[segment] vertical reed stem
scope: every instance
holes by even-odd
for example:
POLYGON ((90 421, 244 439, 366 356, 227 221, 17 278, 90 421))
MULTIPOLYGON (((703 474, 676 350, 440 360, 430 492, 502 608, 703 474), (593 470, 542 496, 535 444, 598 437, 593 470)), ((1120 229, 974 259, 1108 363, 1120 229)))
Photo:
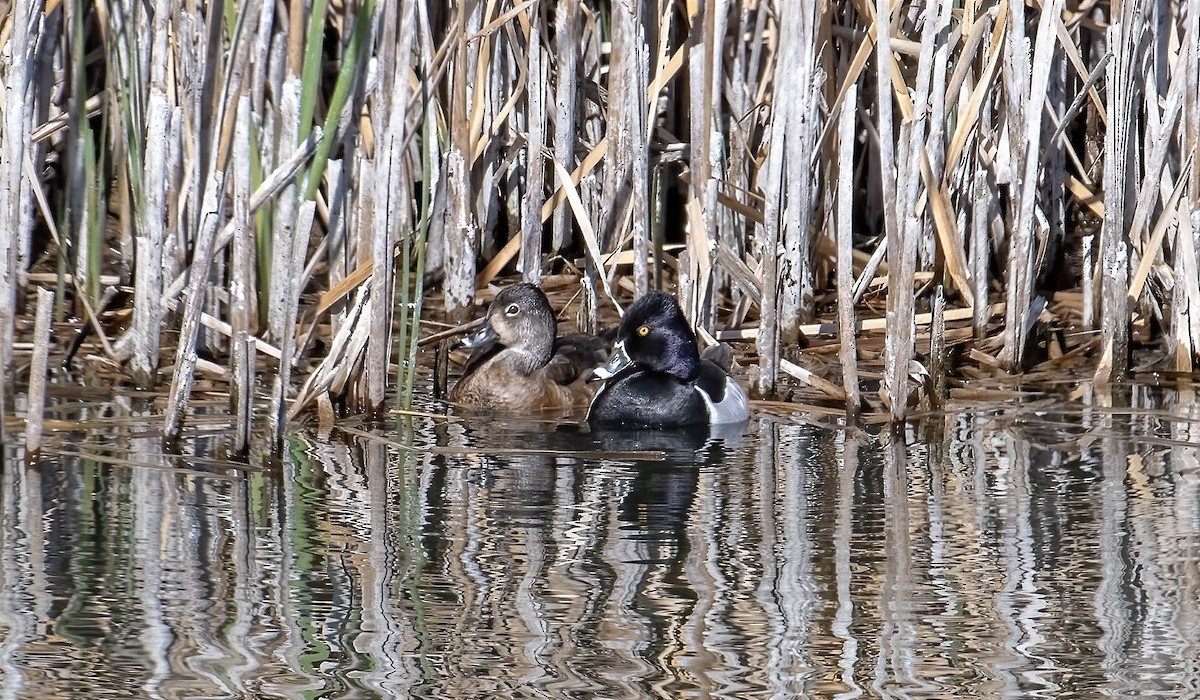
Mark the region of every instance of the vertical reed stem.
POLYGON ((235 146, 233 157, 234 173, 233 219, 234 229, 229 300, 232 337, 230 344, 231 383, 230 388, 231 411, 234 416, 234 453, 244 456, 248 449, 252 418, 255 350, 250 326, 251 297, 255 288, 253 277, 253 224, 249 209, 251 189, 251 153, 250 148, 251 108, 249 95, 243 95, 239 100, 235 146))
MULTIPOLYGON (((1023 119, 1017 142, 1020 146, 1017 150, 1021 157, 1018 201, 1015 226, 1009 248, 1005 339, 1000 361, 1011 372, 1018 371, 1022 361, 1027 326, 1026 321, 1037 276, 1034 267, 1035 249, 1043 247, 1048 231, 1040 227, 1036 235, 1041 243, 1035 241, 1035 209, 1038 203, 1038 166, 1043 157, 1041 149, 1042 124, 1051 69, 1050 63, 1056 40, 1053 24, 1059 20, 1060 1, 1052 0, 1042 5, 1032 65, 1032 78, 1027 78, 1030 62, 1023 45, 1012 48, 1010 55, 1014 57, 1013 70, 1015 88, 1022 90, 1019 97, 1025 101, 1020 112, 1023 119)), ((1023 3, 1014 3, 1014 23, 1023 15, 1016 6, 1023 3)), ((1016 129, 1018 125, 1012 124, 1009 129, 1016 129)))
POLYGON ((369 322, 370 326, 365 363, 365 408, 370 414, 380 415, 384 406, 393 337, 393 313, 396 299, 394 251, 397 234, 408 236, 409 211, 403 148, 407 133, 406 121, 408 90, 406 77, 410 60, 411 32, 406 36, 396 36, 397 6, 387 4, 382 13, 382 42, 385 46, 381 53, 387 67, 381 94, 389 98, 377 101, 375 113, 382 128, 373 159, 374 180, 365 188, 364 197, 374 208, 370 231, 359 231, 360 241, 370 247, 372 272, 370 282, 369 322))
POLYGON ((25 453, 26 463, 32 465, 37 461, 40 450, 44 420, 45 390, 46 385, 52 313, 55 293, 38 286, 37 295, 37 303, 33 341, 34 345, 30 371, 30 380, 28 389, 25 436, 25 453))
POLYGON ((887 329, 885 337, 885 378, 882 388, 894 421, 902 421, 906 413, 908 362, 912 352, 911 337, 912 318, 898 318, 898 310, 911 309, 913 291, 910 278, 900 273, 906 253, 904 243, 907 213, 901 210, 897 199, 896 166, 892 143, 893 126, 892 117, 893 94, 890 79, 892 60, 890 29, 891 23, 891 0, 876 0, 876 74, 881 183, 886 240, 889 254, 887 305, 887 329), (900 303, 902 296, 908 303, 900 303))
POLYGON ((526 96, 527 118, 525 195, 522 208, 522 247, 519 267, 526 282, 538 284, 541 278, 541 255, 543 232, 541 210, 545 197, 545 166, 543 150, 545 142, 545 95, 546 83, 543 62, 541 3, 534 3, 530 9, 530 29, 527 50, 527 71, 526 96))
MULTIPOLYGON (((605 209, 605 218, 599 230, 600 253, 607 253, 622 239, 627 221, 631 229, 635 251, 644 256, 647 249, 646 196, 648 185, 648 152, 646 114, 646 101, 649 67, 649 58, 643 14, 643 3, 632 0, 614 0, 612 4, 612 37, 608 81, 608 149, 606 158, 604 187, 605 197, 612 203, 605 209)), ((635 268, 635 294, 643 294, 647 287, 644 259, 641 268, 635 268)))
MULTIPOLYGON (((556 7, 555 34, 557 74, 556 72, 555 96, 554 159, 569 170, 573 170, 577 120, 576 91, 579 54, 579 0, 559 0, 556 7)), ((572 237, 571 222, 565 207, 560 205, 554 209, 552 247, 556 253, 568 245, 572 237)))
MULTIPOLYGON (((1172 331, 1175 341, 1170 350, 1174 355, 1173 367, 1183 371, 1194 371, 1200 356, 1200 245, 1200 210, 1196 207, 1200 199, 1200 164, 1194 163, 1190 175, 1184 210, 1191 213, 1176 230, 1176 254, 1178 261, 1175 267, 1172 331)), ((1188 60, 1183 69, 1186 77, 1181 139, 1185 151, 1200 155, 1200 12, 1189 11, 1185 33, 1188 60)))
POLYGON ((4 77, 3 114, 3 122, 0 126, 0 227, 4 228, 0 240, 0 384, 7 386, 7 373, 10 365, 18 291, 24 280, 24 262, 26 255, 22 251, 32 226, 32 197, 28 197, 29 187, 22 182, 22 164, 29 141, 31 105, 26 96, 34 82, 35 63, 33 59, 34 33, 42 14, 41 3, 30 0, 16 0, 10 7, 5 26, 12 27, 12 37, 0 49, 0 75, 4 77))
POLYGON ((144 154, 143 199, 138 209, 133 327, 130 336, 133 347, 129 366, 135 383, 144 388, 153 387, 157 381, 163 314, 161 299, 163 294, 164 250, 166 239, 166 195, 168 188, 167 158, 170 146, 167 139, 174 138, 171 128, 171 108, 167 100, 166 65, 169 60, 168 17, 155 12, 150 91, 146 111, 146 141, 144 154))
POLYGON ((855 141, 856 114, 858 107, 858 86, 853 84, 846 94, 838 117, 837 206, 837 279, 839 334, 840 345, 839 354, 844 386, 847 397, 847 412, 851 422, 856 421, 860 408, 860 395, 857 364, 856 318, 853 299, 853 207, 854 172, 853 154, 855 141))
POLYGON ((778 74, 789 76, 776 87, 776 109, 781 111, 786 137, 783 143, 785 163, 781 186, 786 207, 782 211, 783 256, 779 270, 779 302, 778 322, 779 343, 791 345, 799 341, 799 324, 811 318, 813 310, 812 252, 810 242, 810 228, 815 208, 813 174, 814 151, 821 128, 821 98, 816 82, 817 3, 802 3, 791 11, 782 14, 779 22, 780 41, 778 74))
POLYGON ((209 263, 212 259, 214 243, 219 223, 223 218, 224 205, 225 175, 222 170, 212 170, 204 189, 202 226, 197 235, 195 254, 189 279, 176 355, 176 362, 165 415, 164 435, 168 443, 175 443, 181 434, 183 418, 186 414, 195 378, 194 373, 198 358, 196 346, 200 328, 200 318, 207 293, 209 263))
POLYGON ((946 297, 943 285, 939 284, 935 287, 931 305, 932 309, 932 317, 929 334, 930 341, 929 348, 929 363, 928 370, 932 380, 932 390, 930 391, 929 402, 931 410, 940 410, 945 400, 946 388, 946 360, 945 317, 946 297))
POLYGON ((449 106, 449 147, 445 159, 447 209, 444 227, 445 253, 445 278, 443 287, 446 313, 453 322, 466 321, 470 316, 475 289, 476 257, 480 232, 472 206, 474 198, 471 176, 473 146, 470 97, 477 101, 483 100, 484 84, 475 85, 474 93, 469 93, 468 79, 473 78, 477 52, 472 51, 467 28, 479 13, 479 3, 468 0, 460 0, 456 7, 457 36, 453 37, 455 58, 453 62, 449 106))
POLYGON ((988 232, 992 214, 990 198, 987 193, 987 171, 981 168, 975 172, 971 187, 972 202, 971 225, 971 268, 974 304, 972 316, 973 335, 978 341, 985 337, 989 315, 989 273, 990 247, 988 232))
MULTIPOLYGON (((1105 137, 1106 166, 1104 174, 1105 204, 1100 243, 1100 302, 1101 358, 1095 374, 1095 383, 1102 384, 1122 380, 1128 367, 1130 308, 1127 294, 1130 270, 1127 234, 1128 209, 1133 193, 1132 183, 1134 172, 1129 168, 1134 156, 1129 132, 1134 118, 1134 97, 1137 90, 1134 68, 1137 29, 1133 25, 1134 3, 1125 3, 1120 20, 1109 26, 1108 33, 1109 44, 1117 53, 1108 66, 1108 130, 1105 137)), ((1015 312, 1009 309, 1010 319, 1015 312)))
POLYGON ((280 346, 281 356, 273 390, 270 418, 272 450, 276 452, 282 447, 282 440, 287 418, 287 398, 290 388, 291 371, 296 358, 296 330, 299 295, 299 281, 302 276, 307 241, 314 222, 316 203, 312 200, 305 200, 298 206, 293 239, 290 246, 292 255, 283 270, 276 270, 274 274, 285 274, 297 281, 289 290, 289 296, 284 303, 284 313, 281 325, 280 346))

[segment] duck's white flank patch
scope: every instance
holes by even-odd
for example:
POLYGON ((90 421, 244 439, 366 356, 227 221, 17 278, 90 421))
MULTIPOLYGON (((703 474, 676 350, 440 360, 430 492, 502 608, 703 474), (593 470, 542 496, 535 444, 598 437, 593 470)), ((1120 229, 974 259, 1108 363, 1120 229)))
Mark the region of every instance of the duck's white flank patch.
POLYGON ((705 403, 709 417, 709 423, 714 425, 718 424, 739 423, 749 419, 749 399, 737 380, 727 377, 725 383, 725 390, 720 401, 714 402, 712 398, 705 390, 698 386, 693 387, 705 403))

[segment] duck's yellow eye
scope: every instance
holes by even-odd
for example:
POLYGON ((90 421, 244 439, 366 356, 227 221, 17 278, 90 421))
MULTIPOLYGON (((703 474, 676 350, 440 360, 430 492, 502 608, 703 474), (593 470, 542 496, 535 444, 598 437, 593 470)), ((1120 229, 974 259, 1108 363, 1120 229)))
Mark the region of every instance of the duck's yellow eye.
POLYGON ((636 332, 640 336, 647 336, 650 332, 650 327, 646 325, 641 325, 643 326, 638 327, 636 332))
POLYGON ((517 304, 510 304, 505 310, 505 314, 508 316, 514 316, 518 314, 520 310, 517 304))

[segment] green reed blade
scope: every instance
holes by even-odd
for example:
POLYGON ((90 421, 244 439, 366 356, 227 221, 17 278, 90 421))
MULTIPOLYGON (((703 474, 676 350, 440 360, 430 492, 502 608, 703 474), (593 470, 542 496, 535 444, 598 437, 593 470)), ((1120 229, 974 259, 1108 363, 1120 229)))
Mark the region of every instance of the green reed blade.
MULTIPOLYGON (((343 56, 323 127, 326 136, 318 146, 310 167, 304 192, 304 197, 311 200, 315 197, 331 149, 336 140, 333 136, 351 92, 351 88, 358 73, 359 58, 366 41, 374 13, 375 0, 366 0, 357 15, 354 32, 343 56)), ((306 129, 312 114, 306 120, 302 111, 302 130, 306 129)), ((306 56, 306 71, 308 69, 306 56)))

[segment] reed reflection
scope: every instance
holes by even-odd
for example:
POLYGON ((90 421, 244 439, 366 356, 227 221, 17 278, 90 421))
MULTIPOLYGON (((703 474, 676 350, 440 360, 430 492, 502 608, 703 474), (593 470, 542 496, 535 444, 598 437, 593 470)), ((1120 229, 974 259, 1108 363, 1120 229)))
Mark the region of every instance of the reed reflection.
POLYGON ((1083 697, 1096 693, 1176 696, 1200 685, 1197 553, 1200 420, 1193 396, 1132 395, 1152 412, 1100 406, 1074 413, 948 415, 900 438, 758 419, 736 437, 687 432, 592 432, 583 427, 526 422, 413 419, 376 438, 335 432, 333 441, 296 435, 281 465, 248 466, 209 460, 220 439, 197 440, 183 459, 163 454, 158 440, 131 427, 49 444, 51 460, 31 470, 6 446, 0 489, 0 694, 17 698, 121 692, 136 697, 372 695, 398 697, 554 696, 1083 697))

